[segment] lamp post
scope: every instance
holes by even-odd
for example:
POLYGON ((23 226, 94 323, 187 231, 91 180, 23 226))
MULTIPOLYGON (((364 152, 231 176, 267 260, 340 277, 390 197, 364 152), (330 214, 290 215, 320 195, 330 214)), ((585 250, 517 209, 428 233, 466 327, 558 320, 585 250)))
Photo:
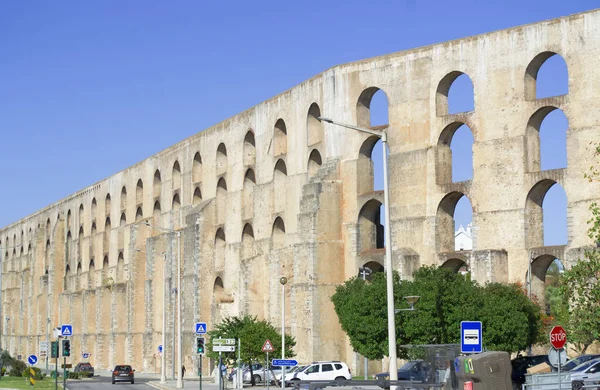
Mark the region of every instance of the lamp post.
MULTIPOLYGON (((329 118, 319 117, 318 120, 357 131, 374 135, 378 137, 382 140, 382 145, 384 192, 385 234, 385 252, 386 256, 385 261, 386 275, 387 297, 388 333, 388 355, 390 359, 389 371, 390 373, 390 380, 398 380, 397 363, 396 338, 393 284, 393 271, 391 253, 391 236, 390 213, 389 187, 388 178, 387 143, 387 133, 385 129, 381 130, 375 130, 337 122, 329 118)), ((391 388, 394 390, 395 386, 391 388)))
POLYGON ((8 350, 8 321, 10 321, 10 317, 8 316, 6 316, 5 319, 5 349, 8 350))
POLYGON ((50 349, 49 340, 49 327, 51 320, 48 316, 47 318, 46 333, 46 372, 48 372, 49 361, 48 350, 50 349))
MULTIPOLYGON (((181 238, 181 231, 161 227, 150 224, 149 221, 145 221, 146 226, 151 227, 170 233, 175 234, 177 238, 177 246, 178 248, 177 255, 177 321, 176 325, 177 331, 177 379, 176 388, 183 388, 182 371, 182 340, 181 317, 181 238)), ((165 287, 163 283, 163 332, 162 336, 163 348, 165 347, 165 335, 166 319, 164 310, 165 306, 164 291, 165 287)), ((164 348, 161 360, 162 365, 161 372, 161 381, 162 383, 166 382, 165 366, 164 361, 164 348)), ((173 366, 175 363, 175 359, 173 359, 173 366)))
MULTIPOLYGON (((527 293, 530 300, 531 300, 532 296, 532 263, 534 260, 535 256, 534 252, 531 252, 529 261, 528 262, 527 284, 527 293)), ((532 345, 528 345, 528 355, 532 355, 532 345)))
MULTIPOLYGON (((282 342, 281 359, 285 359, 285 285, 288 281, 286 277, 280 277, 280 283, 282 286, 282 303, 281 332, 282 342)), ((282 390, 285 389, 285 365, 282 368, 282 377, 281 384, 282 390)))

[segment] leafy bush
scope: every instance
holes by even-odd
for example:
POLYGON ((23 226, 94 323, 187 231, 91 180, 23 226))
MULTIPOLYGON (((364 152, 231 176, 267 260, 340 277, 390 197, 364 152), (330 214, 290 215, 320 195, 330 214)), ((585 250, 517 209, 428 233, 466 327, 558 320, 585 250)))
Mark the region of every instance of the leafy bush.
POLYGON ((4 376, 6 373, 6 368, 4 367, 2 367, 0 371, 0 376, 4 376))
POLYGON ((21 377, 23 372, 27 368, 26 364, 22 361, 18 360, 14 360, 12 366, 12 367, 9 373, 9 376, 14 377, 21 377))
POLYGON ((50 374, 52 378, 59 377, 60 377, 60 372, 58 372, 54 370, 50 372, 50 374))
POLYGON ((36 367, 30 367, 32 368, 27 367, 22 373, 22 376, 25 377, 31 377, 30 369, 33 369, 34 371, 34 379, 38 380, 42 380, 46 375, 46 374, 41 372, 41 369, 40 369, 36 367))
POLYGON ((68 372, 68 379, 80 379, 81 376, 80 373, 72 372, 68 372))

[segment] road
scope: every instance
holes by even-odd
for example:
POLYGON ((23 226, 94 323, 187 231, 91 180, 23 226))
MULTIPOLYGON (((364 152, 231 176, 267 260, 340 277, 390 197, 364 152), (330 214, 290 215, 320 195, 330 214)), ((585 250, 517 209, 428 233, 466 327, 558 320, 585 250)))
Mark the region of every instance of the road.
POLYGON ((127 382, 118 382, 114 385, 112 385, 112 377, 102 377, 98 376, 90 379, 78 380, 67 380, 67 390, 127 390, 127 389, 134 390, 143 390, 152 389, 146 383, 152 380, 148 378, 135 378, 135 382, 133 385, 127 382))

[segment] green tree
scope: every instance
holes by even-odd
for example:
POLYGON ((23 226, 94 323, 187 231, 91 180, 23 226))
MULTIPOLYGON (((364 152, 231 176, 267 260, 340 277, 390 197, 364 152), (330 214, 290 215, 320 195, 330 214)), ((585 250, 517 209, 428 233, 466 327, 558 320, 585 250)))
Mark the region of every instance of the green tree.
MULTIPOLYGON (((213 340, 217 338, 225 338, 241 340, 240 359, 251 367, 251 362, 264 362, 266 357, 264 352, 262 352, 262 347, 268 338, 271 342, 274 349, 280 353, 281 349, 281 334, 275 327, 265 320, 259 320, 254 316, 246 316, 242 317, 229 317, 224 319, 220 324, 216 325, 214 330, 208 332, 209 339, 207 345, 207 356, 214 359, 218 359, 219 352, 212 352, 213 340)), ((296 344, 295 340, 292 336, 285 334, 285 352, 286 357, 293 357, 295 354, 293 349, 296 344)), ((222 359, 229 364, 233 364, 237 359, 237 343, 236 345, 236 352, 222 352, 222 359)), ((251 372, 252 385, 255 385, 253 375, 251 372)))
MULTIPOLYGON (((442 344, 460 342, 460 322, 465 320, 482 321, 484 343, 488 349, 515 352, 523 349, 539 340, 542 327, 542 312, 538 305, 530 301, 518 285, 489 284, 483 288, 469 278, 445 268, 423 266, 416 271, 412 281, 402 280, 395 273, 394 280, 395 308, 408 308, 403 296, 417 295, 421 297, 414 311, 400 311, 396 316, 397 345, 442 344)), ((337 288, 332 300, 342 328, 346 332, 355 351, 371 359, 381 359, 388 352, 386 289, 386 279, 383 273, 374 274, 370 283, 354 277, 337 288)), ((408 350, 400 348, 398 352, 400 357, 409 357, 408 350)))
MULTIPOLYGON (((597 247, 585 250, 583 258, 578 260, 573 266, 562 274, 560 290, 562 297, 562 311, 569 342, 574 344, 582 355, 592 343, 600 340, 600 252, 597 247)), ((594 202, 590 207, 592 217, 588 222, 589 226, 588 235, 595 243, 600 242, 600 207, 594 202)))

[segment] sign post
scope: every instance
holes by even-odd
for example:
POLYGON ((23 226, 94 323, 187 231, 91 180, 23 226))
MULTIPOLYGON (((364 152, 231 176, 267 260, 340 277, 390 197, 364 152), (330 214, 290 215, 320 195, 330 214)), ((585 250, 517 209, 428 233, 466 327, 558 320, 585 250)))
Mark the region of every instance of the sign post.
MULTIPOLYGON (((554 326, 550 332, 550 342, 555 349, 558 350, 559 356, 562 351, 567 340, 567 336, 566 332, 562 326, 554 326)), ((560 357, 558 360, 558 375, 559 379, 558 382, 559 384, 558 389, 561 390, 562 388, 561 365, 560 357)))
MULTIPOLYGON (((264 343, 262 349, 263 352, 266 352, 266 363, 267 371, 270 375, 271 374, 271 370, 269 366, 269 352, 273 352, 274 350, 272 344, 268 338, 264 343)), ((267 385, 267 390, 269 390, 269 383, 271 381, 267 379, 267 375, 265 374, 264 382, 265 381, 267 385)), ((282 377, 282 380, 286 379, 282 377)))

